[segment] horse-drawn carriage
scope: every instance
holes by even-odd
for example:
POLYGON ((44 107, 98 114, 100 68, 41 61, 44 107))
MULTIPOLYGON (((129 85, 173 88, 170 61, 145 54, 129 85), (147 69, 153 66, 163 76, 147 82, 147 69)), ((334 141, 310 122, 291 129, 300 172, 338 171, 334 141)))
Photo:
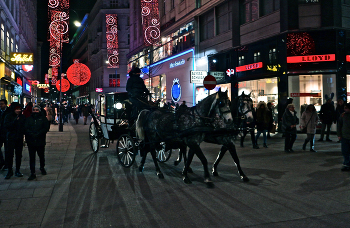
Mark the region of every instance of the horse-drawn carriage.
MULTIPOLYGON (((141 111, 135 124, 135 128, 129 126, 128 121, 131 114, 132 108, 131 104, 127 98, 127 93, 117 93, 101 95, 99 105, 96 110, 99 116, 92 115, 92 121, 90 125, 90 139, 92 150, 98 152, 100 139, 105 140, 107 145, 117 139, 116 153, 119 161, 124 167, 129 167, 134 163, 136 155, 139 153, 142 158, 138 169, 142 172, 144 165, 147 153, 151 153, 159 178, 164 178, 157 163, 159 161, 163 162, 168 160, 171 154, 171 149, 184 149, 189 148, 188 156, 183 173, 185 183, 192 183, 187 176, 188 169, 195 153, 203 164, 205 176, 205 181, 209 186, 211 183, 207 161, 200 147, 200 143, 205 141, 222 145, 218 157, 213 166, 213 175, 217 175, 217 166, 223 156, 228 149, 238 169, 239 174, 242 180, 249 181, 241 169, 235 147, 233 143, 234 135, 238 134, 237 122, 233 124, 235 117, 238 121, 241 117, 237 110, 238 116, 232 117, 232 112, 230 109, 231 104, 226 92, 219 91, 215 94, 211 95, 195 106, 176 113, 163 108, 152 108, 141 111)), ((244 107, 248 107, 247 103, 240 102, 244 107)), ((245 111, 239 108, 236 104, 238 110, 245 111)))
MULTIPOLYGON (((120 164, 125 167, 129 167, 135 162, 135 157, 139 151, 140 141, 136 136, 135 131, 129 124, 132 108, 126 92, 117 92, 115 93, 103 94, 99 95, 99 98, 95 113, 91 113, 92 117, 89 130, 89 134, 91 147, 94 153, 98 152, 100 148, 108 148, 111 142, 117 141, 116 152, 120 164)), ((160 162, 164 162, 168 160, 172 152, 172 149, 165 150, 165 143, 161 141, 159 149, 157 147, 157 160, 160 162)))

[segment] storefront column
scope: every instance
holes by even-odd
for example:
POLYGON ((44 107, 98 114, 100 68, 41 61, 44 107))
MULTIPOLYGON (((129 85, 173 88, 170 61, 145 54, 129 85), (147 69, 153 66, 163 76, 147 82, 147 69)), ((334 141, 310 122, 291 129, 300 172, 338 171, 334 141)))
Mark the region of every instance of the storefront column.
POLYGON ((284 71, 282 69, 281 71, 278 78, 278 118, 279 122, 282 120, 282 116, 285 110, 287 104, 288 94, 288 76, 287 74, 283 74, 284 71))

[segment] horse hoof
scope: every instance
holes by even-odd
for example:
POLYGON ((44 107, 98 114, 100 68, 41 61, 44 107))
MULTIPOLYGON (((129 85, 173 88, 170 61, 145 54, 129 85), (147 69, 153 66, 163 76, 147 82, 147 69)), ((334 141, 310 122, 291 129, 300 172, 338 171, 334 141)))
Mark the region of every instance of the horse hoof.
POLYGON ((206 183, 206 184, 208 188, 214 188, 214 185, 212 181, 208 178, 207 179, 206 178, 204 182, 206 183))
POLYGON ((178 160, 174 161, 174 165, 177 166, 180 162, 181 161, 176 161, 178 160))
POLYGON ((139 166, 139 172, 143 172, 144 167, 143 166, 139 166))
POLYGON ((249 182, 249 178, 246 176, 241 176, 241 180, 244 182, 249 182))
POLYGON ((185 184, 191 184, 192 183, 190 179, 188 177, 184 177, 183 180, 185 184))
POLYGON ((188 171, 188 173, 193 173, 192 167, 191 169, 189 166, 188 171))
POLYGON ((157 175, 159 179, 164 179, 164 175, 160 172, 158 172, 157 175))

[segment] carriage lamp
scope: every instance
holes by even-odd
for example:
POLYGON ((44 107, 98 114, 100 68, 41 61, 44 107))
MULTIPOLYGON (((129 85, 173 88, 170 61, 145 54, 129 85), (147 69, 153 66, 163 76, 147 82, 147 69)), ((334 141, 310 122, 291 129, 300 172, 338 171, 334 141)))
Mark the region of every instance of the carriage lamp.
POLYGON ((114 104, 114 108, 118 109, 122 109, 123 106, 122 103, 119 102, 114 104))

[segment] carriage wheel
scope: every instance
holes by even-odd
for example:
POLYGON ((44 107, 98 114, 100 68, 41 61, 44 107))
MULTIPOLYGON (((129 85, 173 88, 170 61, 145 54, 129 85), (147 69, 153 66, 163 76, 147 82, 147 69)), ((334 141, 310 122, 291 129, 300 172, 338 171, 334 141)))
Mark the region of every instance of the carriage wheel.
POLYGON ((121 165, 125 167, 129 167, 134 163, 136 154, 137 152, 137 147, 136 147, 133 139, 130 135, 126 134, 122 134, 118 139, 116 149, 118 159, 121 165))
POLYGON ((166 150, 166 146, 165 142, 163 142, 161 143, 161 147, 160 149, 156 149, 156 156, 158 161, 163 163, 164 162, 168 161, 171 156, 172 153, 172 149, 166 150))
POLYGON ((97 130, 95 125, 93 121, 92 123, 91 121, 89 131, 90 144, 92 149, 94 153, 97 153, 99 149, 99 143, 98 130, 97 130))

